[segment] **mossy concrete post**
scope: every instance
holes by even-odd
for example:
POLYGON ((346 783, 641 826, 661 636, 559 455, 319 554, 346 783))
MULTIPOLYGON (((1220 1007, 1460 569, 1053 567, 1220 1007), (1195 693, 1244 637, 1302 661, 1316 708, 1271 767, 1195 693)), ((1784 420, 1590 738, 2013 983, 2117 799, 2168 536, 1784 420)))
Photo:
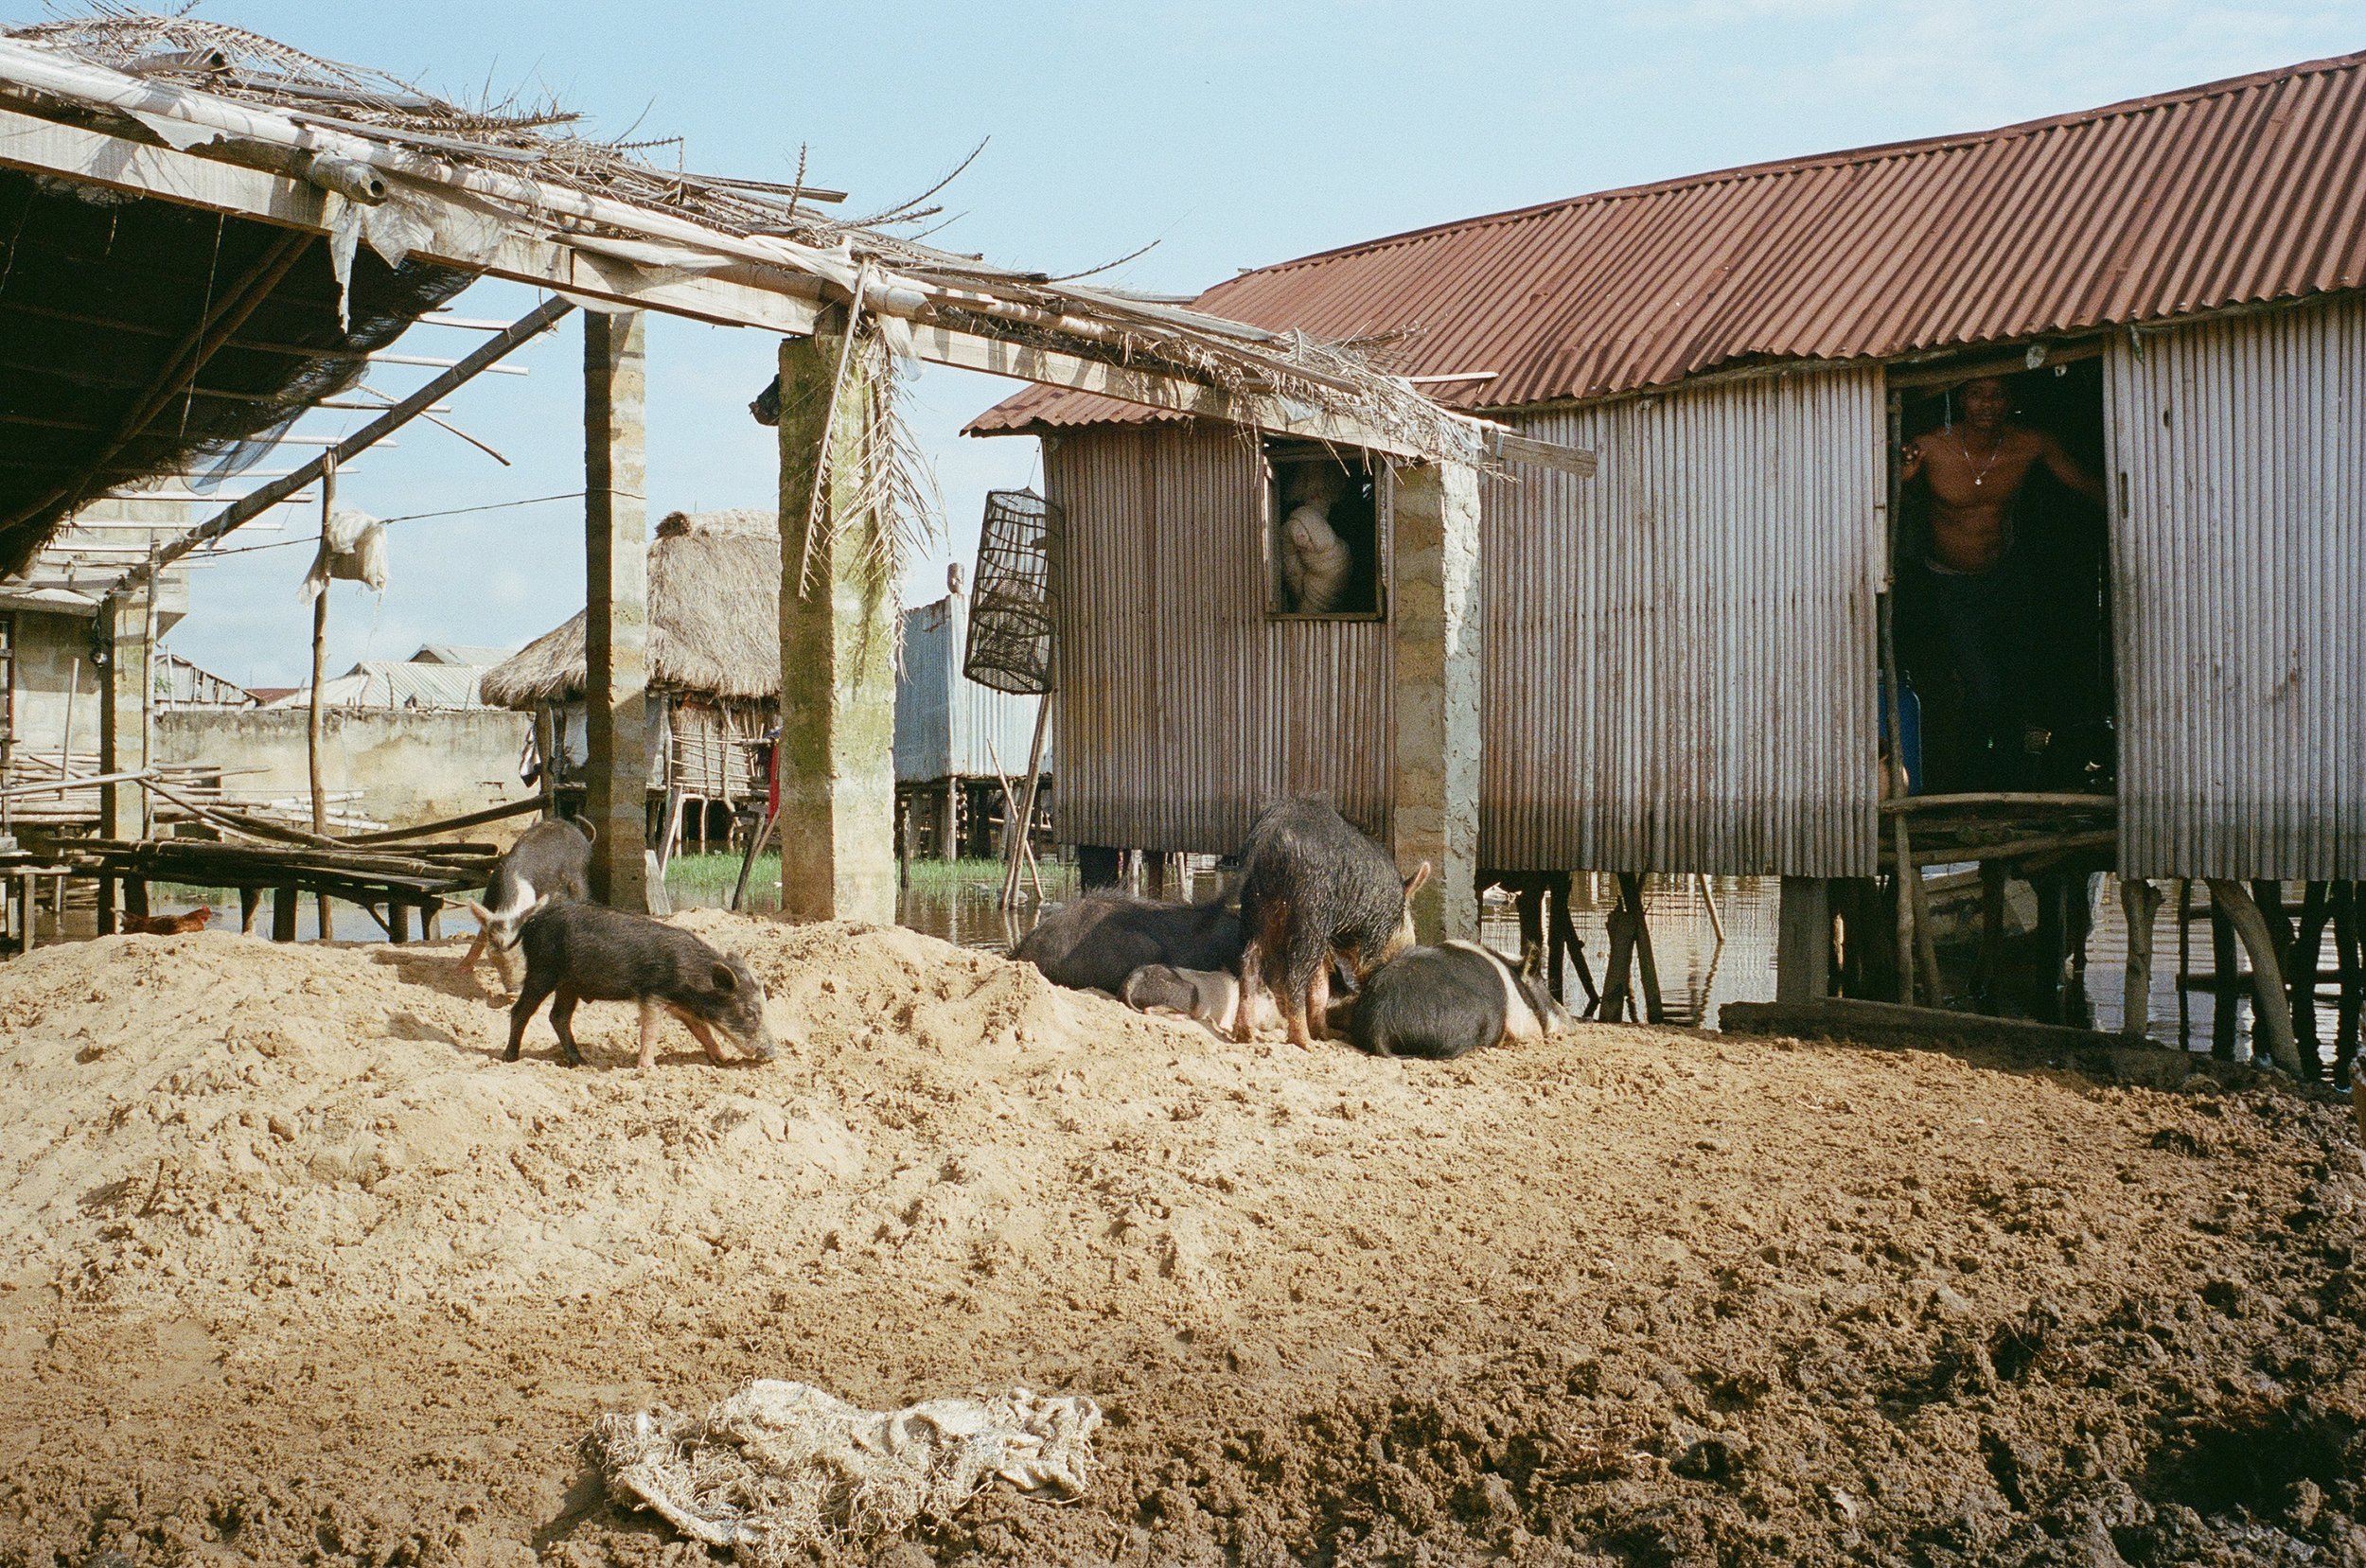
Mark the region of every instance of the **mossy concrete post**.
MULTIPOLYGON (((100 678, 99 775, 136 770, 145 766, 148 600, 152 584, 135 592, 118 593, 100 602, 96 634, 109 656, 100 678)), ((99 786, 99 837, 111 839, 145 838, 151 825, 147 791, 137 782, 125 782, 99 786)), ((104 935, 116 930, 115 878, 102 878, 98 887, 97 930, 104 935)))
POLYGON ((899 613, 897 584, 876 582, 867 569, 868 520, 848 515, 864 502, 864 445, 876 389, 860 351, 846 356, 844 335, 824 331, 782 342, 780 358, 782 734, 779 749, 783 914, 791 919, 891 923, 894 920, 897 867, 893 837, 894 619, 899 613), (807 575, 806 530, 818 466, 824 475, 807 575), (832 397, 842 358, 847 380, 832 397))
POLYGON ((1417 935, 1423 943, 1479 937, 1476 890, 1481 735, 1480 721, 1479 490, 1477 471, 1466 465, 1434 463, 1398 467, 1394 484, 1390 616, 1395 711, 1393 808, 1390 848, 1404 874, 1427 860, 1433 873, 1413 900, 1417 935))
POLYGON ((649 761, 644 320, 641 312, 611 314, 586 311, 585 322, 587 771, 586 816, 596 830, 590 870, 592 897, 612 907, 644 912, 649 908, 645 820, 649 761))

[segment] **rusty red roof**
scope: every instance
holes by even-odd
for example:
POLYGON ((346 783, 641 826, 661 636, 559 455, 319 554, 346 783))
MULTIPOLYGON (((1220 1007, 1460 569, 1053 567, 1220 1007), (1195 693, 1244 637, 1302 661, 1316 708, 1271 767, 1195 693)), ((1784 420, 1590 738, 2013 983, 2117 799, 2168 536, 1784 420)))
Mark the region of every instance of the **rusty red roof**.
MULTIPOLYGON (((2361 286, 2366 273, 2366 52, 1993 130, 1757 165, 1447 223, 1247 272, 1205 292, 1197 307, 1247 323, 1338 339, 1412 332, 1386 355, 1390 368, 1417 377, 1492 376, 1429 385, 1440 401, 1468 408, 1507 408, 1617 395, 1755 362, 1873 358, 2156 320, 2361 286)), ((1096 396, 1034 387, 1002 402, 968 427, 982 435, 1166 415, 1096 396)))

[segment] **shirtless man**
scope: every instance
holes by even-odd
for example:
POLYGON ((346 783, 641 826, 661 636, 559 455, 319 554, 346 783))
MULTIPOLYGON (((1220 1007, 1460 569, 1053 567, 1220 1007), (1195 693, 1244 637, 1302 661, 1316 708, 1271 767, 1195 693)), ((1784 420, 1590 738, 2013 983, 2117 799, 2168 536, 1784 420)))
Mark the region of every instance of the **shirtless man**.
POLYGON ((1924 558, 1930 605, 1966 691, 1973 787, 2012 788, 2023 747, 2020 699, 2025 687, 2025 646, 2031 635, 2022 577, 2014 555, 2014 504, 2034 467, 2041 464, 2062 484, 2102 506, 2103 487, 2051 435, 2012 422, 2010 394, 2001 378, 1979 378, 1961 390, 1962 421, 1908 442, 1901 454, 1903 481, 1922 480, 1931 499, 1924 558))

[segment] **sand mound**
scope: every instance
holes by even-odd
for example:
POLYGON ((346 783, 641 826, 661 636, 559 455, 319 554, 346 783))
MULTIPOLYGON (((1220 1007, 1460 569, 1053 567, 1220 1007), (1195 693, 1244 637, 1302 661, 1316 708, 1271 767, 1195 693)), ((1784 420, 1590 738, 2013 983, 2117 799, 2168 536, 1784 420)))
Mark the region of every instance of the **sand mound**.
POLYGON ((539 1021, 521 1064, 500 1062, 505 1012, 442 947, 283 947, 216 934, 57 947, 0 970, 0 1561, 700 1562, 662 1523, 608 1506, 577 1444, 604 1412, 706 1405, 750 1377, 801 1380, 871 1409, 1011 1384, 1090 1395, 1108 1412, 1092 1494, 1065 1509, 990 1493, 909 1547, 944 1562, 1705 1562, 2365 1560, 2366 1396, 2357 1259, 2366 1187, 2346 1112, 2275 1088, 2146 1090, 1965 1059, 1615 1028, 1439 1066, 1250 1045, 1050 988, 1031 970, 907 932, 689 915, 683 923, 750 957, 796 1046, 782 1065, 715 1069, 676 1029, 652 1073, 635 1072, 632 1010, 590 1005, 577 1020, 591 1067, 565 1070, 539 1021))

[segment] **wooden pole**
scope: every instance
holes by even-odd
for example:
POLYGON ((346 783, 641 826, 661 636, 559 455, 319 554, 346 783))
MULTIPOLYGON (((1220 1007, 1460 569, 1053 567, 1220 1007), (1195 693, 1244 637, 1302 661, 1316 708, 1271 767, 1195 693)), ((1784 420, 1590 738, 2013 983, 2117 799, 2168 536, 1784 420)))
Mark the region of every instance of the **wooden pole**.
POLYGON ((2249 954, 2253 978, 2252 1007, 2255 1035, 2263 1035, 2275 1064, 2297 1076, 2303 1073, 2275 941, 2268 920, 2246 888, 2234 879, 2213 878, 2208 880, 2215 902, 2223 909, 2249 954))
POLYGON ((2322 948, 2330 912, 2327 883, 2312 881, 2305 884, 2293 939, 2287 948, 2292 1015, 2295 1037, 2307 1075, 2313 1079, 2322 1076, 2322 1056, 2317 1018, 2317 992, 2322 948))
POLYGON ((1786 876, 1780 882, 1777 917, 1776 971, 1776 999, 1787 1004, 1824 998, 1829 991, 1831 925, 1828 884, 1825 878, 1786 876))
POLYGON ((1602 1021, 1615 1023, 1626 1020, 1636 928, 1640 924, 1640 913, 1628 906, 1622 890, 1608 917, 1609 954, 1602 987, 1599 1015, 1602 1021))
MULTIPOLYGON (((1046 738, 1049 714, 1049 694, 1038 697, 1038 709, 1031 746, 1024 800, 1019 809, 1017 845, 1026 850, 1026 862, 1033 868, 1032 825, 1039 790, 1043 749, 1046 738)), ((1018 856, 1015 854, 1006 869, 1001 907, 1015 907, 1017 901, 1018 856)), ((1037 899, 1042 900, 1040 879, 1035 884, 1037 899)))
MULTIPOLYGON (((1886 580, 1879 601, 1878 626, 1884 700, 1883 705, 1891 770, 1898 781, 1898 797, 1905 797, 1908 773, 1903 744, 1899 665, 1897 653, 1894 620, 1900 534, 1898 520, 1902 495, 1902 396, 1893 389, 1887 398, 1886 580)), ((1906 812, 1900 811, 1892 816, 1896 854, 1898 1001, 1911 1006, 1915 998, 1914 971, 1917 960, 1916 901, 1907 883, 1916 876, 1906 812)), ((1937 999, 1933 974, 1932 1000, 1937 999)))
MULTIPOLYGON (((322 754, 326 665, 326 630, 328 600, 327 555, 330 548, 329 532, 337 469, 333 450, 323 464, 321 479, 321 542, 323 580, 313 602, 311 639, 311 680, 308 712, 308 765, 310 792, 311 830, 316 837, 327 837, 327 799, 322 754)), ((329 941, 334 934, 330 896, 323 891, 317 895, 317 940, 329 941)))
POLYGON ((1576 931, 1569 907, 1571 877, 1568 872, 1558 874, 1550 892, 1549 923, 1554 935, 1552 980, 1556 996, 1565 998, 1561 987, 1562 978, 1559 966, 1564 953, 1574 965, 1575 974, 1585 995, 1587 1010, 1598 1008, 1600 999, 1581 941, 1576 931))
POLYGON ((1694 882, 1707 912, 1716 943, 1722 945, 1727 937, 1710 876, 1706 873, 1694 873, 1694 882))
POLYGON ((733 911, 740 910, 744 905, 753 867, 778 822, 778 814, 768 812, 763 817, 757 829, 750 835, 730 905, 733 911))
POLYGON ((1979 973, 1986 1002, 1986 1011, 1996 1011, 2002 992, 2005 905, 2008 880, 2006 865, 2000 861, 1984 858, 1979 865, 1982 919, 1979 973))
POLYGON ((2127 950, 2122 1032, 2140 1037, 2148 1034, 2148 1015, 2153 950, 2153 927, 2163 898, 2162 890, 2146 879, 2122 878, 2119 885, 2127 933, 2127 950))
MULTIPOLYGON (((2337 1078, 2346 1078, 2357 1094, 2355 1063, 2360 1042, 2361 1013, 2366 1012, 2366 943, 2361 943, 2362 926, 2366 926, 2366 885, 2354 881, 2335 885, 2330 891, 2335 933, 2336 969, 2340 978, 2335 1052, 2337 1078)), ((2361 1136, 2366 1138, 2366 1100, 2360 1100, 2361 1136)))
POLYGON ((2213 949, 2213 1055, 2230 1061, 2234 1055, 2238 998, 2240 995, 2239 960, 2230 917, 2223 906, 2214 896, 2207 905, 2213 949))

